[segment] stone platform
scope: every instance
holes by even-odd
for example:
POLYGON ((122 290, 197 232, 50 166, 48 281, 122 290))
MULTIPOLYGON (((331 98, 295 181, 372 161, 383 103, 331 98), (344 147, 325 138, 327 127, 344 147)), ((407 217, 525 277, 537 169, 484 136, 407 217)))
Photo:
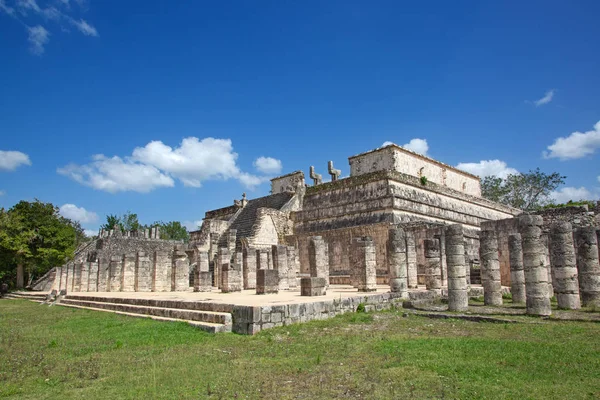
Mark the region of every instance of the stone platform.
MULTIPOLYGON (((330 318, 343 313, 356 311, 359 304, 363 303, 366 311, 383 310, 396 305, 400 306, 404 299, 397 293, 390 293, 388 285, 379 285, 374 292, 358 292, 356 288, 349 285, 330 285, 325 296, 302 297, 299 290, 283 290, 276 294, 257 295, 255 290, 245 290, 240 292, 224 293, 214 288, 209 292, 193 292, 192 288, 185 292, 72 292, 61 298, 57 304, 62 306, 112 312, 130 316, 151 318, 163 321, 183 321, 209 332, 233 332, 241 334, 254 334, 264 329, 296 323, 330 318)), ((433 293, 422 288, 410 290, 409 295, 411 301, 425 301, 439 298, 440 293, 433 293)), ((479 295, 478 288, 472 288, 472 295, 479 295)), ((30 292, 23 292, 23 297, 30 292)))

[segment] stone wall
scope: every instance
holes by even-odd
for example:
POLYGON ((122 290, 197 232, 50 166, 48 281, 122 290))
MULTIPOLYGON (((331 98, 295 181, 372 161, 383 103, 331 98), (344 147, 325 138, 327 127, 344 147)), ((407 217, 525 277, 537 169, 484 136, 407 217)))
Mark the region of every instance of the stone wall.
POLYGON ((271 179, 271 192, 272 194, 284 192, 295 192, 299 186, 303 187, 305 184, 304 172, 300 171, 296 171, 291 173, 271 179))
POLYGON ((480 179, 476 176, 427 157, 405 149, 396 145, 391 145, 357 155, 349 158, 351 176, 357 176, 368 173, 383 170, 391 170, 407 174, 419 178, 426 177, 428 182, 436 183, 473 196, 481 196, 480 179))

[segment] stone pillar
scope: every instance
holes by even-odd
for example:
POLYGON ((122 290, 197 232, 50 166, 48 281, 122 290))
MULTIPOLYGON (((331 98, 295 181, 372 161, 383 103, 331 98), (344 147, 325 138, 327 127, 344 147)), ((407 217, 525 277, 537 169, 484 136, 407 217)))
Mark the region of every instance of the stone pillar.
MULTIPOLYGON (((354 270, 357 283, 358 292, 369 292, 376 291, 376 272, 375 245, 373 239, 368 236, 360 238, 358 237, 353 239, 350 256, 353 263, 352 269, 354 270)), ((315 283, 311 281, 311 287, 315 283)))
POLYGON ((140 251, 136 253, 135 270, 135 283, 134 288, 136 292, 148 292, 152 290, 152 263, 149 257, 145 252, 140 251))
POLYGON ((107 285, 107 291, 114 292, 121 291, 122 279, 122 270, 123 256, 111 256, 110 260, 109 273, 109 277, 107 285))
POLYGON ((88 292, 97 292, 98 290, 98 270, 99 265, 98 264, 98 260, 95 260, 88 263, 88 268, 89 272, 88 277, 88 292))
POLYGON ((296 248, 293 246, 287 246, 287 250, 288 276, 288 282, 290 289, 297 288, 298 284, 297 273, 298 275, 298 266, 296 262, 296 248))
POLYGON ((231 255, 229 249, 225 247, 218 248, 215 265, 215 271, 218 271, 219 275, 217 279, 217 288, 222 290, 223 273, 224 269, 228 268, 231 261, 231 255))
POLYGON ((181 245, 176 245, 174 251, 173 255, 172 272, 172 280, 171 291, 187 291, 189 288, 189 260, 187 254, 183 249, 181 245))
POLYGON ((257 249, 256 251, 257 263, 257 270, 264 269, 269 269, 269 253, 268 249, 257 249))
POLYGON ((564 309, 579 309, 581 305, 579 293, 579 286, 572 226, 569 222, 556 222, 551 225, 550 236, 550 240, 551 248, 549 253, 550 257, 550 266, 554 280, 554 293, 557 299, 558 307, 564 309))
POLYGON ((60 283, 62 272, 62 267, 56 267, 55 270, 55 276, 51 290, 56 290, 58 293, 60 290, 60 283))
POLYGON ((460 223, 448 227, 445 234, 446 244, 446 258, 448 278, 448 307, 449 311, 457 311, 462 312, 468 310, 468 293, 466 275, 466 268, 463 227, 460 223))
MULTIPOLYGON (((408 281, 406 236, 405 231, 401 228, 394 228, 389 230, 388 249, 389 281, 390 291, 399 293, 404 296, 408 294, 408 281)), ((374 253, 375 249, 373 247, 373 257, 374 253)))
POLYGON ((98 292, 110 292, 110 263, 108 259, 104 258, 100 258, 98 261, 98 292))
POLYGON ((321 236, 314 236, 310 238, 308 251, 309 255, 309 265, 311 277, 319 277, 324 278, 329 283, 329 265, 328 246, 321 236))
POLYGON ((442 286, 447 286, 447 280, 448 276, 447 272, 446 255, 446 245, 445 232, 443 229, 439 236, 440 248, 440 261, 441 283, 442 286))
POLYGON ((551 309, 550 298, 548 290, 548 267, 545 263, 545 252, 541 237, 543 220, 541 216, 524 214, 518 217, 518 224, 520 233, 522 238, 523 260, 526 289, 526 302, 527 314, 545 316, 551 315, 551 309))
POLYGON ((60 285, 60 290, 67 290, 68 272, 68 263, 62 266, 61 276, 60 285))
POLYGON ((74 266, 74 272, 73 287, 72 291, 75 292, 80 292, 81 282, 81 269, 82 263, 75 263, 74 266))
POLYGON ((272 251, 273 269, 279 270, 279 290, 289 290, 288 275, 288 267, 287 263, 288 261, 287 257, 286 246, 282 245, 272 245, 272 251))
POLYGON ((508 239, 511 287, 512 303, 526 303, 526 297, 525 278, 523 265, 522 240, 520 234, 516 233, 516 234, 509 235, 508 239))
POLYGON ((163 251, 155 251, 154 256, 152 274, 152 291, 159 292, 170 291, 171 287, 171 268, 172 262, 169 257, 168 253, 163 251))
POLYGON ((127 292, 131 292, 135 291, 135 287, 136 257, 136 253, 128 253, 123 255, 123 276, 122 291, 127 292))
POLYGON ((243 248, 243 285, 244 289, 256 289, 256 281, 257 259, 257 251, 252 248, 243 248))
POLYGON ((553 286, 554 282, 553 273, 551 266, 550 260, 549 239, 548 234, 542 233, 541 237, 541 241, 543 245, 544 255, 544 265, 548 266, 547 270, 548 274, 548 287, 549 297, 554 297, 554 290, 553 286))
POLYGON ((274 269, 258 269, 257 271, 256 290, 256 294, 274 294, 278 293, 279 287, 279 271, 274 269))
POLYGON ((441 274, 439 239, 425 239, 424 242, 425 268, 426 273, 425 280, 427 290, 436 290, 441 291, 441 274))
POLYGON ((70 293, 75 291, 75 266, 74 262, 70 262, 68 265, 68 269, 67 288, 67 292, 70 293))
POLYGON ((501 306, 503 303, 502 294, 498 240, 495 231, 482 230, 479 234, 480 238, 480 249, 479 247, 481 266, 481 280, 484 291, 484 305, 501 306))
POLYGON ((418 278, 417 259, 416 244, 413 232, 406 232, 406 247, 407 269, 407 274, 408 288, 418 288, 418 278))
POLYGON ((196 267, 194 271, 194 292, 207 292, 211 291, 212 281, 211 275, 209 269, 209 256, 207 252, 200 252, 198 256, 197 261, 196 267))
POLYGON ((598 247, 598 240, 595 228, 590 227, 580 228, 575 231, 575 236, 577 252, 577 264, 579 280, 579 286, 581 299, 581 303, 584 307, 593 306, 600 306, 600 271, 598 247))
MULTIPOLYGON (((242 281, 241 260, 238 261, 238 257, 241 258, 241 252, 239 256, 236 252, 233 262, 224 262, 221 264, 222 278, 222 282, 221 289, 223 293, 238 292, 242 291, 242 281)), ((229 249, 223 248, 222 251, 229 253, 229 249)))
POLYGON ((82 292, 86 292, 88 291, 89 271, 89 264, 88 262, 84 262, 80 264, 80 282, 79 291, 82 292))
POLYGON ((227 246, 228 250, 232 253, 235 251, 236 245, 237 230, 235 229, 229 229, 227 233, 227 246))

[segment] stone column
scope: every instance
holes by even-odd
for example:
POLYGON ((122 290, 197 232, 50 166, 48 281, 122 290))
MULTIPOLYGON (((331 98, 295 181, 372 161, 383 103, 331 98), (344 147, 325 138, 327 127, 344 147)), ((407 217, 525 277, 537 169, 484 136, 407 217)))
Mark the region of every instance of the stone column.
POLYGON ((551 266, 550 260, 549 239, 548 234, 542 233, 541 237, 541 241, 543 246, 544 254, 544 265, 548 266, 547 270, 548 274, 548 287, 549 297, 554 297, 554 290, 553 286, 554 282, 553 273, 551 266))
MULTIPOLYGON (((402 228, 394 228, 389 230, 388 249, 389 281, 390 291, 399 293, 403 296, 407 295, 408 291, 408 283, 406 234, 402 228)), ((373 247, 373 257, 375 250, 373 247)))
POLYGON ((75 266, 74 262, 70 262, 68 266, 67 290, 68 293, 74 292, 75 286, 75 266))
POLYGON ((110 292, 110 263, 108 259, 104 258, 100 258, 98 261, 98 292, 110 292))
POLYGON ((241 262, 236 261, 237 253, 232 263, 231 260, 227 260, 227 254, 229 254, 229 249, 223 247, 220 252, 222 264, 221 265, 222 280, 221 285, 221 289, 223 293, 238 292, 242 290, 242 283, 241 262))
POLYGON ((152 263, 149 257, 145 252, 140 251, 136 253, 135 272, 135 286, 134 288, 136 292, 148 292, 152 290, 152 263))
POLYGON ((329 267, 328 246, 321 236, 314 236, 310 238, 308 251, 309 255, 309 265, 311 277, 317 277, 324 278, 328 285, 329 279, 329 267))
POLYGON ((215 271, 218 271, 219 275, 217 279, 217 288, 222 289, 223 287, 223 271, 229 268, 229 264, 231 263, 231 254, 228 248, 222 247, 218 249, 216 258, 215 267, 215 271))
POLYGON ((194 292, 207 292, 211 291, 211 282, 212 278, 209 269, 209 256, 207 252, 200 252, 198 255, 196 267, 194 271, 194 292))
POLYGON ((121 291, 122 286, 123 270, 123 256, 112 256, 110 259, 109 278, 109 282, 107 285, 107 291, 113 292, 117 292, 121 291))
POLYGON ((468 310, 468 293, 466 275, 466 268, 463 226, 459 224, 448 226, 445 233, 446 245, 446 256, 448 279, 448 307, 449 311, 458 311, 460 312, 468 310))
POLYGON ((298 275, 298 267, 296 263, 296 248, 293 246, 287 246, 287 250, 286 255, 287 253, 288 273, 288 282, 290 289, 297 288, 298 284, 297 273, 298 275))
POLYGON ((189 288, 189 260, 187 254, 183 249, 181 245, 176 245, 174 251, 173 255, 172 272, 172 283, 171 287, 172 291, 187 291, 189 288))
POLYGON ((286 246, 280 245, 272 245, 272 251, 273 269, 279 270, 279 290, 289 290, 287 257, 286 246))
POLYGON ((58 293, 60 290, 60 284, 62 272, 62 267, 56 267, 55 270, 55 276, 51 290, 56 290, 58 293))
POLYGON ((550 250, 550 266, 553 271, 552 275, 554 278, 554 293, 557 299, 558 307, 564 309, 579 309, 581 305, 579 293, 579 284, 574 246, 572 225, 567 222, 557 222, 551 225, 550 236, 551 249, 550 250))
POLYGON ((489 231, 483 230, 479 232, 480 240, 480 249, 479 247, 481 266, 481 279, 484 292, 484 305, 500 306, 503 304, 502 293, 498 243, 497 236, 495 231, 489 231))
POLYGON ((447 280, 448 276, 447 272, 446 255, 446 243, 445 232, 443 229, 439 236, 440 248, 440 261, 441 283, 442 286, 447 286, 447 280))
POLYGON ((164 251, 155 251, 154 256, 152 272, 152 291, 159 292, 170 291, 171 287, 171 267, 172 261, 169 257, 168 253, 164 251))
POLYGON ((525 278, 523 264, 522 240, 520 234, 516 233, 516 234, 509 235, 508 239, 511 287, 512 303, 526 303, 526 297, 525 278))
POLYGON ((425 268, 426 272, 425 281, 427 290, 436 290, 441 291, 441 274, 439 239, 425 239, 424 242, 425 268))
POLYGON ((407 279, 409 288, 418 288, 418 276, 417 261, 416 244, 413 232, 406 232, 406 246, 407 268, 407 279))
POLYGON ((551 307, 548 289, 548 266, 544 264, 545 260, 545 252, 541 237, 543 220, 541 216, 524 214, 518 217, 518 226, 522 238, 523 260, 526 289, 526 302, 527 314, 545 316, 551 315, 551 307))
POLYGON ((243 248, 243 281, 244 289, 256 289, 256 281, 257 259, 257 253, 256 249, 250 248, 243 248))
POLYGON ((88 268, 89 272, 88 279, 88 292, 97 292, 98 290, 98 260, 95 260, 88 263, 88 268))
POLYGON ((237 230, 235 229, 229 229, 227 233, 227 246, 228 250, 232 253, 235 251, 236 245, 237 230))
POLYGON ((269 269, 269 253, 268 249, 257 249, 256 251, 257 263, 257 270, 264 269, 269 269))
POLYGON ((598 247, 598 240, 595 228, 591 227, 580 228, 575 231, 575 236, 577 251, 577 264, 579 280, 579 286, 581 298, 581 303, 584 307, 595 306, 600 306, 600 271, 598 247))
POLYGON ((61 267, 61 272, 59 286, 59 291, 62 290, 66 290, 67 286, 67 275, 68 265, 66 264, 61 267))
POLYGON ((123 276, 122 291, 127 292, 131 292, 135 291, 135 282, 136 260, 136 253, 128 253, 123 255, 123 276))
POLYGON ((355 275, 357 282, 357 287, 359 292, 369 292, 376 291, 376 272, 375 245, 373 239, 368 236, 355 238, 354 237, 352 245, 350 257, 353 263, 352 269, 355 271, 355 275))
POLYGON ((80 282, 79 291, 82 292, 86 292, 88 291, 89 271, 89 264, 88 262, 84 262, 80 264, 80 282))
POLYGON ((73 287, 72 291, 75 292, 80 292, 81 282, 81 271, 82 263, 79 263, 79 262, 74 264, 74 270, 73 287))

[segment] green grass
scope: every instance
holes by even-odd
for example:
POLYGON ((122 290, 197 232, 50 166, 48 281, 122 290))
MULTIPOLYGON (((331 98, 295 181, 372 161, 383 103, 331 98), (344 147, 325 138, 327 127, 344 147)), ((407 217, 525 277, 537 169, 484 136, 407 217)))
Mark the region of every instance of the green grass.
POLYGON ((168 323, 98 312, 44 306, 21 300, 0 301, 0 397, 20 399, 83 398, 137 399, 328 398, 521 398, 600 398, 600 323, 556 322, 523 317, 523 324, 490 324, 451 320, 434 320, 416 316, 402 317, 402 310, 377 313, 354 313, 327 320, 268 330, 253 337, 230 334, 209 335, 183 323, 168 323))

